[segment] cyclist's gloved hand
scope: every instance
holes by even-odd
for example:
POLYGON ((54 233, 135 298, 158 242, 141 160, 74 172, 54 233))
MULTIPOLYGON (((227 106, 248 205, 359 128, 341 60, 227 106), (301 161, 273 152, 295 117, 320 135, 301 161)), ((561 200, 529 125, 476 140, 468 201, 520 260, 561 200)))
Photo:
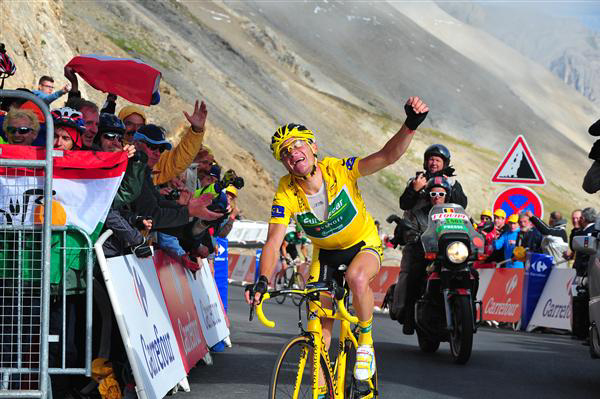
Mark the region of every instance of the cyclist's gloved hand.
POLYGON ((426 111, 418 113, 414 111, 414 107, 422 107, 422 102, 417 97, 416 102, 418 103, 411 105, 407 102, 404 107, 407 117, 405 121, 405 125, 411 130, 416 130, 420 124, 424 121, 428 113, 428 108, 425 106, 426 111))
POLYGON ((259 301, 263 294, 267 292, 269 283, 267 277, 263 275, 261 275, 258 280, 254 285, 247 285, 245 290, 248 294, 250 300, 255 302, 259 301), (259 294, 258 298, 256 298, 256 294, 259 294))

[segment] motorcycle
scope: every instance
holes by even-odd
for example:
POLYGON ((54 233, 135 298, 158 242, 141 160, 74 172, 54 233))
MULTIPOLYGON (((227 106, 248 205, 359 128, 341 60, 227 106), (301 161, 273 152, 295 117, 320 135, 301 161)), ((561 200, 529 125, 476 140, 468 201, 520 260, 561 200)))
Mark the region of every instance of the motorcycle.
POLYGON ((481 301, 477 301, 478 275, 472 267, 472 261, 484 259, 484 238, 474 228, 462 206, 455 204, 437 204, 430 209, 428 226, 421 237, 426 259, 433 262, 428 266, 422 297, 415 303, 415 321, 419 347, 423 352, 436 352, 441 342, 449 341, 453 361, 458 364, 464 364, 469 360, 472 350, 473 336, 482 320, 476 320, 477 308, 481 311, 481 301))
MULTIPOLYGON (((583 313, 587 310, 587 315, 589 315, 589 344, 591 358, 600 358, 600 239, 597 238, 600 233, 600 220, 595 223, 595 235, 575 236, 572 244, 575 251, 590 255, 590 259, 587 270, 587 275, 580 279, 576 289, 576 295, 573 296, 573 311, 575 316, 577 304, 584 305, 583 313)), ((587 324, 588 320, 582 321, 587 324)), ((585 319, 585 316, 580 318, 585 319)))

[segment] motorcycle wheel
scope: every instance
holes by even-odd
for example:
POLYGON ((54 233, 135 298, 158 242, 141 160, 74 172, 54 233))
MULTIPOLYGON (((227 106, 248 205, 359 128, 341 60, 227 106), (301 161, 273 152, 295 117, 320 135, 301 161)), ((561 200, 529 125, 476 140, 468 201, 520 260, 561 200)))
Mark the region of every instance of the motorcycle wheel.
POLYGON ((440 345, 439 340, 432 339, 428 337, 425 333, 417 327, 416 330, 419 348, 420 348, 422 352, 429 353, 433 353, 437 351, 440 345))
POLYGON ((451 305, 453 324, 453 329, 450 334, 450 347, 453 361, 458 364, 465 364, 469 359, 472 351, 473 333, 473 319, 471 315, 471 305, 467 296, 454 296, 451 301, 451 305))

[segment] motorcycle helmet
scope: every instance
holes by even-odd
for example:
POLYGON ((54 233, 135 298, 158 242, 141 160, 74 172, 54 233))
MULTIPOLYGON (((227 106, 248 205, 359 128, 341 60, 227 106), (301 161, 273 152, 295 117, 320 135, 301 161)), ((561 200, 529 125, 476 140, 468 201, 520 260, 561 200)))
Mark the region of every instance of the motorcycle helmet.
POLYGON ((117 133, 124 134, 125 132, 125 126, 123 122, 114 114, 104 112, 100 114, 99 120, 98 131, 99 134, 107 132, 117 133))
POLYGON ((435 187, 440 187, 445 189, 447 198, 448 197, 450 197, 451 193, 452 187, 448 179, 443 176, 437 176, 429 179, 427 183, 426 189, 425 189, 428 194, 431 190, 431 189, 435 187))
POLYGON ((424 153, 423 168, 427 171, 427 161, 430 156, 438 156, 444 160, 444 167, 448 167, 450 162, 451 156, 450 152, 447 147, 441 144, 434 144, 429 146, 424 153))
POLYGON ((287 140, 291 138, 296 138, 308 142, 309 144, 315 142, 315 136, 313 132, 302 125, 291 123, 280 126, 272 136, 270 147, 274 157, 277 161, 281 161, 280 153, 282 144, 287 140))

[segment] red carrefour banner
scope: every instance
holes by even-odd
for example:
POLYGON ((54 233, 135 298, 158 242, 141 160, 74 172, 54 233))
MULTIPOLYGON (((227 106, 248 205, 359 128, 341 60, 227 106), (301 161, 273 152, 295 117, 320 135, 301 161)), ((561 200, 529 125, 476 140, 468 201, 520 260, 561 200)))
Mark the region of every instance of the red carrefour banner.
POLYGON ((496 269, 490 282, 483 298, 484 320, 493 320, 501 322, 518 322, 521 316, 524 269, 496 269))
POLYGON ((179 261, 160 251, 156 251, 154 258, 157 273, 171 322, 181 354, 186 372, 196 365, 208 351, 207 345, 201 330, 201 325, 186 275, 179 261))

